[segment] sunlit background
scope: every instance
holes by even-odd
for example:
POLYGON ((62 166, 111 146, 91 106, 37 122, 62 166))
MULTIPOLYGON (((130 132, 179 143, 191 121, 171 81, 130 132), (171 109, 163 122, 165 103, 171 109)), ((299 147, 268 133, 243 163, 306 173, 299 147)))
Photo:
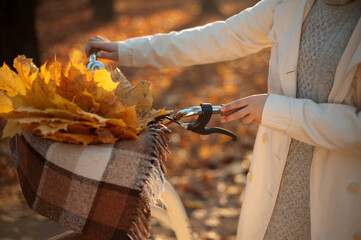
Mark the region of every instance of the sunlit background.
MULTIPOLYGON (((208 0, 134 0, 130 1, 120 0, 6 0, 0 2, 0 60, 12 66, 12 61, 19 53, 31 58, 39 65, 55 55, 62 61, 78 50, 82 52, 89 37, 96 35, 102 35, 114 41, 123 40, 133 37, 180 30, 227 18, 256 3, 256 0, 224 0, 220 1, 208 0)), ((217 239, 231 240, 235 239, 238 217, 241 205, 246 178, 257 128, 250 125, 244 125, 239 121, 221 125, 218 116, 214 116, 209 126, 220 126, 235 132, 240 140, 232 142, 230 138, 222 135, 200 136, 174 125, 169 126, 172 130, 170 146, 171 151, 167 164, 167 178, 180 195, 188 212, 196 239, 217 239)), ((252 94, 267 92, 266 84, 269 53, 269 48, 258 53, 239 60, 184 68, 170 69, 140 68, 120 68, 133 85, 142 80, 151 81, 155 108, 164 108, 177 110, 207 102, 218 105, 252 94)), ((64 228, 34 213, 25 205, 18 182, 16 173, 6 141, 2 139, 0 149, 0 240, 32 240, 45 239, 65 231, 64 228)), ((175 239, 171 231, 153 219, 151 239, 175 239)), ((107 67, 115 67, 117 63, 106 61, 107 67)))

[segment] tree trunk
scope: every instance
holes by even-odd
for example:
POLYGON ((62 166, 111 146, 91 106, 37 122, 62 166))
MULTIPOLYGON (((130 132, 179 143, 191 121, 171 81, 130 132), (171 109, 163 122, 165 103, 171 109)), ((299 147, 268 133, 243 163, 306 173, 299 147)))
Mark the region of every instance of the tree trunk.
POLYGON ((113 20, 114 16, 115 16, 114 5, 114 0, 92 0, 91 2, 93 6, 94 10, 94 18, 99 20, 106 21, 113 20))
POLYGON ((220 12, 218 7, 216 3, 216 0, 201 0, 201 5, 202 13, 215 13, 219 14, 220 12))
POLYGON ((12 68, 13 63, 13 59, 19 55, 26 55, 26 57, 33 58, 35 64, 39 66, 40 62, 38 43, 35 26, 35 12, 36 0, 0 0, 0 64, 4 62, 12 68))

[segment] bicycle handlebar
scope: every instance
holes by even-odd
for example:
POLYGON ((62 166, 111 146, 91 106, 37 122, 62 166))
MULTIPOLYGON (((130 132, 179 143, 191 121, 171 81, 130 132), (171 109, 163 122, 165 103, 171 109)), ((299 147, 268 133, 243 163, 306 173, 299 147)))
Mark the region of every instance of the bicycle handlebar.
MULTIPOLYGON (((175 113, 170 115, 166 118, 159 122, 165 125, 169 124, 170 123, 175 121, 171 121, 173 120, 176 120, 176 121, 186 118, 194 116, 198 116, 202 114, 203 112, 203 110, 201 106, 192 106, 178 111, 175 113), (171 119, 168 118, 173 118, 171 119)), ((212 114, 221 114, 221 112, 220 110, 222 106, 216 105, 217 106, 212 106, 212 114)), ((166 117, 164 116, 160 116, 160 118, 162 117, 166 117)))
MULTIPOLYGON (((226 113, 221 112, 220 110, 223 106, 213 106, 208 103, 203 103, 199 106, 194 106, 183 109, 171 115, 163 115, 156 118, 154 122, 159 123, 166 125, 174 122, 180 125, 184 128, 191 131, 202 135, 206 135, 214 133, 218 133, 227 135, 232 137, 233 141, 237 141, 237 136, 231 132, 225 129, 221 128, 210 128, 206 127, 206 126, 213 114, 218 114, 226 116, 240 109, 236 109, 226 113), (181 119, 186 118, 192 116, 198 116, 198 119, 192 123, 184 123, 178 121, 181 119)), ((96 49, 92 49, 90 54, 89 61, 87 66, 88 70, 93 70, 100 69, 105 67, 103 63, 97 60, 97 56, 96 53, 100 50, 96 49)))
MULTIPOLYGON (((203 103, 199 106, 194 106, 183 109, 171 115, 165 115, 157 117, 155 121, 162 124, 167 125, 173 122, 179 124, 185 129, 202 135, 206 135, 214 133, 218 133, 227 135, 232 137, 233 141, 237 141, 237 136, 233 133, 225 129, 216 127, 210 128, 206 127, 207 124, 212 116, 212 115, 216 114, 225 115, 224 113, 219 110, 223 107, 221 106, 213 106, 208 103, 203 103), (179 122, 180 119, 186 118, 192 116, 198 116, 198 119, 192 123, 187 123, 179 122)), ((229 114, 231 113, 226 113, 229 114)))

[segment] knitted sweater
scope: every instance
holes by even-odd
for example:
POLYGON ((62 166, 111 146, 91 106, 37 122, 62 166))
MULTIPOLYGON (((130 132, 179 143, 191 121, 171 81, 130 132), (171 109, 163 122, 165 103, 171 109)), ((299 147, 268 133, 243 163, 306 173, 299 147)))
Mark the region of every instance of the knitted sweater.
MULTIPOLYGON (((340 4, 341 0, 316 0, 306 19, 302 27, 299 57, 297 71, 297 98, 303 98, 310 99, 317 103, 326 103, 331 90, 336 69, 340 59, 361 14, 361 0, 356 0, 349 3, 344 1, 345 4, 340 4), (334 1, 333 5, 326 4, 324 1, 328 3, 334 1)), ((303 239, 311 239, 310 204, 310 171, 312 162, 314 147, 305 143, 292 139, 287 159, 285 165, 275 206, 265 235, 264 240, 303 239)))

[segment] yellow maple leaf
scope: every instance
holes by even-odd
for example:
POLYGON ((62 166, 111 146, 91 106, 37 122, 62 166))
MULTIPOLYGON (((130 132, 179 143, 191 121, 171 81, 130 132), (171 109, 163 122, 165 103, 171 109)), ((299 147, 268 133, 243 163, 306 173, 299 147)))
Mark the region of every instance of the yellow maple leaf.
POLYGON ((4 63, 2 67, 0 69, 0 90, 1 90, 5 91, 8 96, 24 95, 26 92, 26 86, 20 77, 13 71, 4 63))
POLYGON ((16 135, 17 134, 21 134, 22 129, 21 128, 20 124, 15 121, 11 120, 7 120, 7 122, 3 130, 3 132, 2 139, 8 137, 12 137, 16 135))
POLYGON ((0 98, 1 102, 0 107, 1 116, 8 121, 5 130, 5 136, 12 136, 23 130, 29 131, 46 138, 69 143, 87 144, 110 143, 122 139, 137 139, 140 132, 158 115, 165 113, 165 109, 159 110, 152 109, 153 100, 148 82, 141 82, 133 88, 129 82, 119 70, 109 71, 105 69, 101 69, 94 72, 87 70, 85 65, 72 59, 63 66, 56 58, 49 60, 38 69, 31 61, 24 56, 18 56, 14 61, 14 65, 18 73, 13 72, 5 64, 0 70, 0 79, 5 79, 0 85, 0 98))
POLYGON ((37 77, 38 75, 39 70, 34 64, 30 58, 26 58, 25 56, 21 55, 14 59, 14 63, 13 65, 16 70, 17 70, 18 74, 18 75, 21 79, 26 87, 26 88, 30 89, 33 82, 37 77))
POLYGON ((103 68, 104 69, 95 70, 94 76, 94 80, 98 87, 102 88, 106 91, 110 92, 116 89, 116 88, 118 84, 114 82, 113 83, 110 72, 103 68))
POLYGON ((2 112, 3 113, 8 113, 12 111, 13 110, 12 103, 9 97, 2 91, 0 91, 0 116, 2 112))
POLYGON ((55 59, 51 59, 40 67, 40 76, 45 84, 47 84, 52 81, 53 83, 54 81, 56 85, 59 85, 61 80, 62 74, 61 63, 59 62, 54 58, 55 59))

